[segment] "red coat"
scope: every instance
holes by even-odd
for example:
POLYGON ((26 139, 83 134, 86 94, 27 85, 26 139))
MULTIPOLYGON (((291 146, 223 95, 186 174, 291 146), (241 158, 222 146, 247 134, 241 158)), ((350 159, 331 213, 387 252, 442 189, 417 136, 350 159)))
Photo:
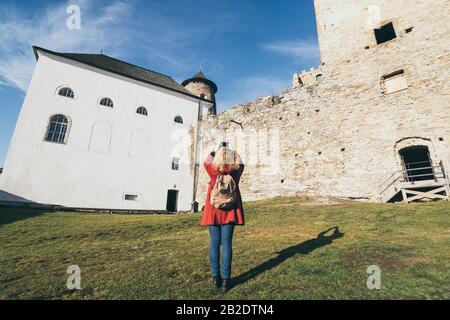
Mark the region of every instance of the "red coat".
POLYGON ((239 188, 239 181, 244 169, 244 165, 242 163, 237 171, 225 172, 232 176, 236 183, 237 187, 237 200, 234 208, 226 211, 213 207, 210 202, 210 198, 211 192, 215 184, 219 172, 212 166, 213 157, 210 153, 204 164, 204 167, 211 179, 209 183, 203 214, 201 218, 201 225, 205 226, 214 225, 228 224, 232 223, 238 225, 244 225, 244 213, 241 196, 239 188))

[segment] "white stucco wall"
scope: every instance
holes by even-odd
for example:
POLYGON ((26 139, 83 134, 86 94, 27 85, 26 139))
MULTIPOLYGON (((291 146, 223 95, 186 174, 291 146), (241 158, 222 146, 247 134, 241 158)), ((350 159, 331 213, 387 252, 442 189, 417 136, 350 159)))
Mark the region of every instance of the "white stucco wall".
POLYGON ((40 52, 40 56, 19 117, 0 180, 0 189, 5 201, 5 192, 34 202, 72 207, 117 209, 166 210, 167 190, 179 190, 178 211, 189 210, 192 202, 194 171, 190 160, 194 158, 194 148, 187 147, 187 161, 181 163, 179 172, 171 170, 172 150, 180 141, 172 141, 173 132, 184 132, 184 136, 195 138, 198 121, 198 100, 186 96, 109 73, 69 60, 40 52), (50 116, 63 113, 71 122, 66 144, 58 144, 44 141, 50 116), (74 89, 75 100, 58 96, 57 91, 62 85, 74 89), (98 105, 101 97, 110 97, 114 103, 114 109, 98 105), (124 193, 139 194, 139 201, 124 201, 124 193), (148 118, 135 113, 138 106, 145 106, 149 113, 148 118), (175 124, 173 120, 176 115, 181 115, 185 121, 183 125, 175 124), (96 139, 91 139, 94 124, 97 132, 96 139), (112 134, 108 140, 108 130, 112 134))

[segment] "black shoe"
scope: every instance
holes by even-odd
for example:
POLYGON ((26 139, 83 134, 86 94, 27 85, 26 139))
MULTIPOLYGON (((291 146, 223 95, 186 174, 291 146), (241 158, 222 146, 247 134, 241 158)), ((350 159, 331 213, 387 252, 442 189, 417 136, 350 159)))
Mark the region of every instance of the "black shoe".
POLYGON ((214 276, 213 279, 213 285, 216 289, 220 289, 222 286, 222 280, 221 276, 214 276))
POLYGON ((222 293, 226 293, 230 288, 231 287, 231 283, 230 279, 223 279, 222 284, 222 285, 221 289, 222 293))

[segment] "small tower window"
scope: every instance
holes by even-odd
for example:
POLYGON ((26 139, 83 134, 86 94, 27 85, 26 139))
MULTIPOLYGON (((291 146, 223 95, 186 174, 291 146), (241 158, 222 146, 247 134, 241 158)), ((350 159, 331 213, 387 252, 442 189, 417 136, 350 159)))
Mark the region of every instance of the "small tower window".
POLYGON ((382 81, 383 90, 385 94, 389 94, 403 90, 408 88, 408 86, 404 71, 405 70, 399 70, 382 77, 382 81))
POLYGON ((73 99, 74 97, 74 93, 72 89, 68 87, 64 87, 60 89, 59 88, 58 95, 69 98, 73 99))
POLYGON ((377 29, 374 29, 377 44, 381 44, 389 41, 396 38, 397 37, 395 31, 394 27, 392 22, 389 23, 384 25, 377 29))
POLYGON ((113 101, 109 98, 102 98, 100 101, 100 105, 108 107, 113 108, 113 101))
POLYGON ((172 170, 177 171, 179 170, 179 165, 180 159, 178 158, 172 158, 172 164, 171 166, 172 170))
POLYGON ((45 140, 49 142, 61 143, 62 144, 66 143, 66 136, 69 122, 67 118, 63 115, 55 115, 51 117, 48 127, 46 135, 45 140))
POLYGON ((318 81, 318 82, 322 80, 323 76, 322 74, 317 74, 316 77, 316 81, 318 81))
POLYGON ((183 118, 181 116, 177 116, 174 118, 174 122, 178 124, 183 124, 184 122, 183 118))
POLYGON ((146 108, 142 106, 140 107, 138 107, 136 111, 136 113, 144 116, 148 116, 148 112, 146 108))

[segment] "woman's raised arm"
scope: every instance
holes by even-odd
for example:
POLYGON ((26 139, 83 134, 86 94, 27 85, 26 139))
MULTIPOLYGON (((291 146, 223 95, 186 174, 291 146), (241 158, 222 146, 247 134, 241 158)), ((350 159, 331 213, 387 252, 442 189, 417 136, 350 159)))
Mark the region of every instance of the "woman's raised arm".
POLYGON ((204 163, 204 167, 206 171, 210 177, 210 178, 214 178, 217 174, 213 168, 212 163, 214 159, 214 154, 213 152, 209 154, 204 163))

